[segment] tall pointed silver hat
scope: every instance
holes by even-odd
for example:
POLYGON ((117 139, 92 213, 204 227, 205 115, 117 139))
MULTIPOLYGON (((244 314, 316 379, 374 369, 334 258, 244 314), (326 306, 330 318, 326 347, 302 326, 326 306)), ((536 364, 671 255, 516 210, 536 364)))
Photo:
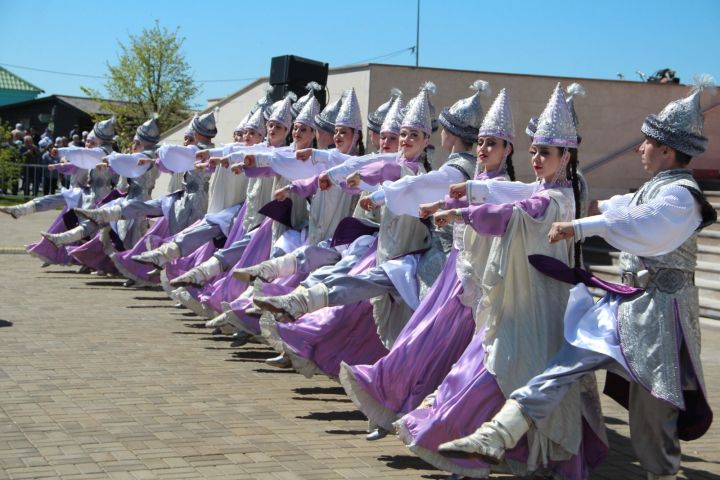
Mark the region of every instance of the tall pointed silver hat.
POLYGON ((314 118, 318 128, 328 133, 334 133, 336 120, 346 92, 344 92, 341 96, 333 102, 328 104, 322 111, 322 112, 314 118))
POLYGON ((304 107, 310 100, 315 98, 315 92, 322 90, 322 86, 318 83, 313 81, 308 83, 305 88, 309 92, 298 99, 292 106, 292 112, 294 117, 298 117, 300 113, 304 107))
POLYGON ((302 109, 297 116, 295 120, 296 123, 301 123, 315 130, 317 129, 317 125, 315 119, 320 111, 320 105, 317 99, 313 95, 310 100, 306 102, 302 109))
POLYGON ((401 89, 396 88, 392 88, 390 92, 390 97, 386 102, 382 104, 374 111, 369 114, 367 120, 369 129, 377 133, 381 133, 381 128, 388 112, 393 104, 394 101, 402 95, 401 89))
POLYGON ((387 132, 393 133, 397 135, 399 134, 404 115, 404 105, 402 100, 402 96, 399 96, 394 99, 390 108, 387 112, 380 128, 380 133, 387 132))
POLYGON ((700 103, 701 92, 705 90, 714 90, 714 79, 708 74, 695 76, 695 81, 690 94, 686 97, 670 102, 658 115, 652 114, 647 116, 641 128, 642 133, 669 147, 692 157, 702 154, 707 148, 708 138, 703 135, 704 119, 700 103))
MULTIPOLYGON (((570 109, 576 129, 577 131, 580 122, 576 112, 574 103, 575 97, 587 95, 583 86, 578 83, 573 83, 566 88, 567 97, 566 100, 570 109)), ((525 129, 525 133, 532 139, 538 126, 538 117, 531 117, 525 129)), ((582 142, 582 137, 578 130, 578 145, 582 142)))
POLYGON ((154 114, 152 118, 144 123, 137 127, 136 132, 136 136, 146 143, 153 144, 157 144, 160 139, 160 133, 159 126, 157 122, 158 114, 154 114))
POLYGON ((362 129, 362 117, 357 97, 353 88, 350 88, 345 94, 336 119, 335 121, 335 125, 349 127, 358 130, 362 129))
POLYGON ((454 135, 461 138, 468 143, 474 143, 478 135, 478 130, 483 118, 483 109, 480 100, 481 95, 489 96, 491 92, 488 82, 481 80, 477 80, 469 87, 476 91, 472 96, 459 100, 449 108, 444 108, 440 114, 439 119, 440 124, 454 135))
POLYGON ((289 92, 281 102, 274 104, 274 108, 267 121, 275 121, 281 124, 290 130, 292 126, 293 116, 291 109, 292 103, 296 97, 294 93, 289 92))
POLYGON ((264 90, 264 94, 253 106, 250 110, 249 115, 248 113, 248 118, 254 114, 258 109, 266 109, 272 105, 273 103, 271 95, 274 89, 273 85, 267 85, 264 90))
POLYGON ((246 127, 246 125, 252 113, 248 113, 243 117, 239 123, 235 128, 232 133, 242 132, 246 127))
POLYGON ((269 107, 257 109, 250 117, 245 124, 243 128, 249 128, 254 130, 261 134, 263 137, 267 135, 266 126, 266 122, 265 115, 266 111, 269 107))
POLYGON ((115 135, 115 126, 116 120, 114 116, 109 119, 97 122, 93 127, 93 132, 98 139, 103 142, 112 142, 115 135))
POLYGON ((538 119, 538 126, 533 137, 533 143, 540 145, 573 148, 577 148, 578 144, 577 133, 571 112, 566 100, 561 84, 558 82, 545 108, 538 119))
POLYGON ((426 82, 421 88, 418 95, 409 101, 401 126, 421 130, 429 136, 432 132, 431 112, 430 111, 429 96, 437 91, 434 83, 430 82, 426 82))
POLYGON ((217 134, 215 113, 216 112, 212 111, 202 115, 196 115, 193 119, 192 124, 192 128, 199 134, 209 138, 214 138, 217 134))
POLYGON ((485 116, 478 130, 478 136, 492 136, 501 138, 513 144, 515 137, 514 122, 506 90, 504 87, 499 93, 485 116))

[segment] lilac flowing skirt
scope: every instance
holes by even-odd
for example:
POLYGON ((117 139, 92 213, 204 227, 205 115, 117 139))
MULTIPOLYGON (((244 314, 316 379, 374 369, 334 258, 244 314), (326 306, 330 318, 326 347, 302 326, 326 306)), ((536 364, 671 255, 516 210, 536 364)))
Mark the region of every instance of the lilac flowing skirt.
MULTIPOLYGON (((432 407, 417 409, 403 416, 395 425, 402 441, 418 456, 438 468, 461 475, 480 477, 489 475, 490 465, 475 459, 454 459, 441 456, 436 449, 442 443, 471 434, 485 422, 490 420, 507 401, 493 376, 484 366, 483 330, 475 335, 462 355, 439 387, 432 407)), ((577 480, 588 478, 591 469, 602 461, 607 454, 607 448, 588 425, 583 423, 583 440, 578 454, 565 461, 550 461, 549 468, 560 478, 577 480)), ((506 452, 506 464, 517 474, 523 474, 529 454, 527 440, 524 436, 516 447, 506 452)))
MULTIPOLYGON (((336 378, 339 374, 341 362, 357 364, 373 363, 386 354, 387 350, 380 340, 374 320, 371 303, 364 301, 343 306, 327 307, 301 317, 294 322, 285 323, 273 322, 266 325, 269 329, 263 332, 276 350, 286 353, 291 359, 296 370, 309 377, 318 372, 336 378)), ((351 275, 359 273, 375 266, 376 241, 348 274, 351 275)))
POLYGON ((110 257, 107 254, 101 236, 103 232, 101 228, 89 241, 77 246, 67 248, 69 254, 79 263, 90 268, 104 273, 113 275, 119 273, 110 257))
MULTIPOLYGON (((67 250, 68 246, 63 246, 57 247, 51 242, 42 237, 39 241, 26 245, 26 249, 27 253, 47 263, 63 265, 78 264, 70 255, 67 250)), ((64 221, 64 216, 69 210, 66 206, 55 219, 47 231, 50 233, 61 233, 68 230, 67 226, 64 221)))
POLYGON ((126 278, 130 279, 137 282, 138 286, 151 285, 156 285, 160 283, 160 276, 156 273, 150 276, 150 272, 156 271, 154 265, 144 264, 132 260, 132 255, 138 255, 148 250, 148 244, 155 248, 163 243, 170 235, 169 225, 166 217, 160 217, 131 249, 125 251, 113 253, 110 257, 118 271, 126 278))
POLYGON ((389 353, 372 365, 342 365, 340 380, 347 393, 356 405, 372 422, 389 430, 393 430, 393 424, 401 415, 411 411, 442 382, 456 361, 462 355, 473 336, 475 326, 472 310, 460 302, 462 287, 456 273, 457 251, 453 249, 445 264, 443 271, 404 328, 389 353))

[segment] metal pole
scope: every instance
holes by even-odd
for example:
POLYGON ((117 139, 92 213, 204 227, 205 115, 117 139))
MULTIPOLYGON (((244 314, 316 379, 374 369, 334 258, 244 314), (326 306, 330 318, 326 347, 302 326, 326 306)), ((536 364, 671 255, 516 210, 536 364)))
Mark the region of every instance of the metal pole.
POLYGON ((419 33, 420 25, 420 0, 417 0, 417 19, 416 32, 415 61, 416 59, 415 66, 418 67, 419 65, 419 45, 420 37, 419 33))

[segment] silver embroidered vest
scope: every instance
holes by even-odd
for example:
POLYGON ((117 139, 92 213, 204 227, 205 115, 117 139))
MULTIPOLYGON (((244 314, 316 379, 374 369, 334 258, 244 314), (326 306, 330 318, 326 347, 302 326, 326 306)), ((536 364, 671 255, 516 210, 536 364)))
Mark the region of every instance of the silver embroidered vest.
MULTIPOLYGON (((700 361, 700 332, 698 318, 698 291, 693 281, 697 254, 697 232, 695 232, 675 250, 666 254, 652 257, 642 257, 623 252, 620 256, 621 271, 626 275, 635 275, 648 283, 643 294, 622 302, 618 314, 618 331, 624 355, 635 379, 655 396, 683 409, 684 403, 682 389, 683 381, 680 360, 680 335, 684 338, 698 381, 704 390, 703 376, 700 361)), ((667 186, 682 186, 699 192, 699 187, 688 170, 673 170, 660 173, 641 187, 630 205, 641 205, 653 199, 667 186)))

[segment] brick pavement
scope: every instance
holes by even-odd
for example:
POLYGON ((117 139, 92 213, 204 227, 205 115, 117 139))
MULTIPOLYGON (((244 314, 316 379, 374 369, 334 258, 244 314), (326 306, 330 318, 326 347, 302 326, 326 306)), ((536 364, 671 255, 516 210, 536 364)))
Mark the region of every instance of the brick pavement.
MULTIPOLYGON (((71 268, 55 267, 41 269, 38 261, 26 255, 0 254, 0 463, 0 479, 51 478, 76 479, 164 479, 197 478, 278 480, 364 478, 446 478, 444 474, 416 459, 394 437, 371 443, 364 441, 365 422, 335 382, 321 378, 306 379, 294 373, 266 368, 262 362, 274 353, 258 344, 231 349, 227 337, 210 335, 198 318, 184 310, 176 310, 161 291, 123 289, 119 279, 76 274, 71 268)), ((591 477, 595 480, 644 479, 629 445, 626 413, 607 399, 603 399, 612 449, 610 459, 591 477)), ((720 428, 716 425, 703 439, 684 445, 682 479, 720 479, 720 428)), ((46 213, 18 221, 0 216, 0 252, 36 238, 37 232, 50 223, 51 214, 46 213)), ((712 406, 720 408, 720 328, 704 323, 704 359, 712 406)))

